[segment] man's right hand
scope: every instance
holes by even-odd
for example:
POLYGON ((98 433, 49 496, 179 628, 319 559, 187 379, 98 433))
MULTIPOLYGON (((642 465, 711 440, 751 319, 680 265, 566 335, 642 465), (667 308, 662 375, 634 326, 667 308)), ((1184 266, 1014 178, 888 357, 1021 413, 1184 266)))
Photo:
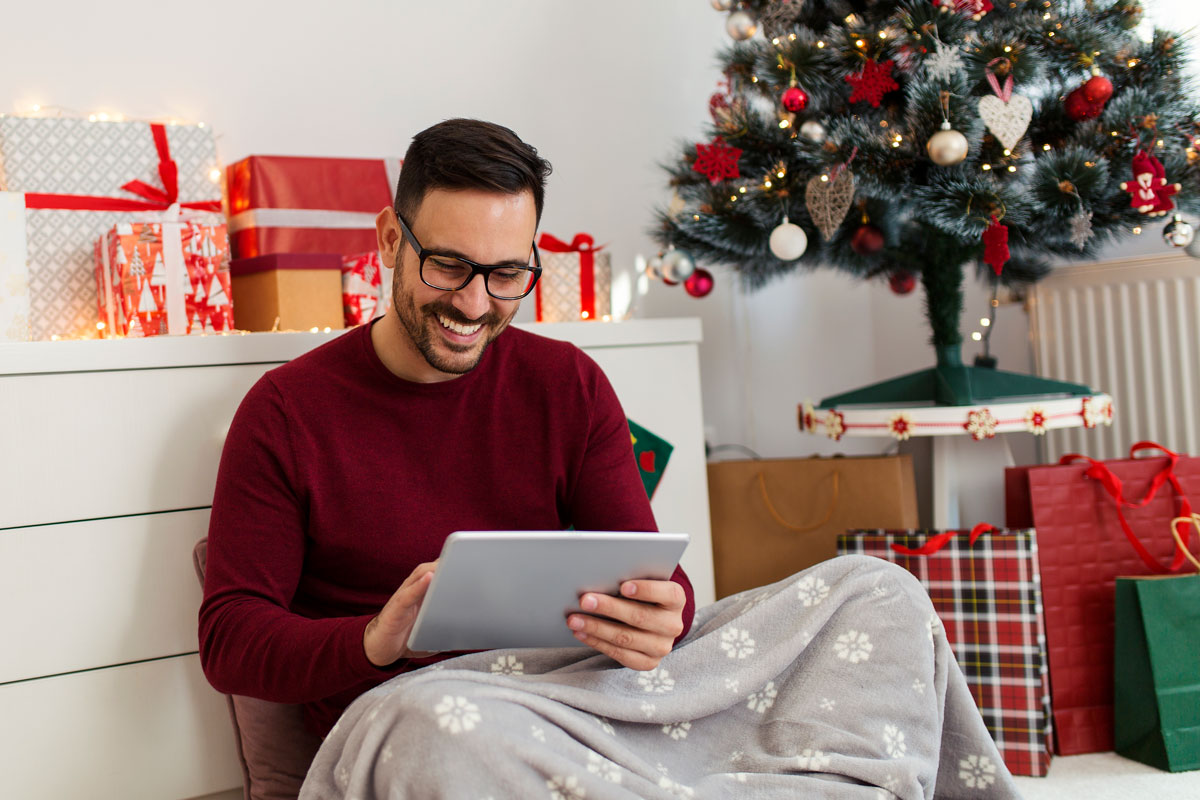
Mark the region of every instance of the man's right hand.
POLYGON ((379 614, 368 623, 363 636, 364 651, 369 661, 376 666, 384 667, 403 658, 421 657, 433 654, 408 650, 407 642, 421 605, 433 577, 437 565, 435 561, 420 564, 394 593, 379 614))

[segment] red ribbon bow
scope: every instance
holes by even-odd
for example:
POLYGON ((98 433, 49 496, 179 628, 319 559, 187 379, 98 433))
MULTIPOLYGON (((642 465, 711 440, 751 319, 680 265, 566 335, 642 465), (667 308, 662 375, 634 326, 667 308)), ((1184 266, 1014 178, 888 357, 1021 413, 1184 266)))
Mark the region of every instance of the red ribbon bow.
MULTIPOLYGON (((178 200, 178 169, 176 163, 171 157, 164 124, 153 123, 150 127, 159 161, 158 172, 164 188, 155 187, 139 180, 134 180, 122 185, 122 189, 143 198, 139 200, 120 198, 67 194, 25 193, 26 208, 33 209, 84 210, 93 211, 165 211, 178 200)), ((218 200, 181 203, 181 207, 203 211, 220 212, 222 203, 218 200)))
MULTIPOLYGON (((586 233, 577 233, 571 243, 567 243, 548 233, 542 233, 537 243, 539 248, 546 251, 560 253, 576 252, 580 254, 580 316, 585 319, 596 319, 596 313, 594 261, 594 253, 602 249, 605 245, 595 246, 593 237, 586 233)), ((540 317, 541 291, 537 293, 538 315, 540 317)))
MULTIPOLYGON (((950 540, 965 531, 959 530, 949 530, 929 538, 924 545, 918 548, 909 548, 897 543, 891 544, 891 549, 895 552, 903 555, 914 556, 932 555, 946 546, 950 540)), ((1000 530, 989 523, 980 523, 973 527, 969 534, 969 544, 973 546, 977 539, 985 533, 1000 530)))
POLYGON ((1185 532, 1180 536, 1171 565, 1163 567, 1135 535, 1124 514, 1123 509, 1144 507, 1152 501, 1158 491, 1165 483, 1170 482, 1179 498, 1180 517, 1191 518, 1192 508, 1174 471, 1180 455, 1154 442, 1142 441, 1131 445, 1130 458, 1142 450, 1159 450, 1167 456, 1167 466, 1154 476, 1145 496, 1139 501, 1129 501, 1124 498, 1122 481, 1102 462, 1079 454, 1068 454, 1061 457, 1059 464, 1070 464, 1080 460, 1089 464, 1083 475, 1097 481, 1105 491, 1115 502, 1118 519, 1124 534, 1143 562, 1150 570, 1162 574, 1177 571, 1186 560, 1184 546, 1191 532, 1186 530, 1187 522, 1181 519, 1175 521, 1185 526, 1185 532))

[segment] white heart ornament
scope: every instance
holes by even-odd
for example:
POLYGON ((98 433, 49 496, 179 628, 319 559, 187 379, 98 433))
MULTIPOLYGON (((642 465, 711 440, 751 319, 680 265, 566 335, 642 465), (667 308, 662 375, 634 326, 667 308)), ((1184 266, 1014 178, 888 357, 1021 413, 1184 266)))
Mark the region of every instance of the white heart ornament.
POLYGON ((980 98, 978 106, 980 115, 987 127, 1006 149, 1012 150, 1024 135, 1031 121, 1033 111, 1032 104, 1028 97, 1012 94, 1007 101, 998 96, 988 95, 980 98))

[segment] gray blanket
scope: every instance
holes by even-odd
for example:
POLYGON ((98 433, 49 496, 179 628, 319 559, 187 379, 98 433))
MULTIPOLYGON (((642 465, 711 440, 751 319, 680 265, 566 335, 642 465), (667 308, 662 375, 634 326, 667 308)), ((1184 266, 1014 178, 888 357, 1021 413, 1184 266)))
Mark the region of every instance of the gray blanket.
POLYGON ((503 650, 472 654, 400 676, 364 694, 349 707, 316 754, 300 799, 550 798, 554 800, 637 798, 1008 798, 1020 797, 977 711, 924 589, 905 570, 872 557, 848 556, 826 562, 773 585, 732 596, 698 611, 691 633, 651 672, 630 670, 588 649, 503 650))

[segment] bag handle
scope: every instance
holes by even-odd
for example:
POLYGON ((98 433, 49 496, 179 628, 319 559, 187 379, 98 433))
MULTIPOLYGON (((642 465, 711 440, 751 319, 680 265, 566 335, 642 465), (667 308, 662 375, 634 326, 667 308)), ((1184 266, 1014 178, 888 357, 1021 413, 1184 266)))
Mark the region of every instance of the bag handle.
MULTIPOLYGON (((897 543, 891 543, 891 549, 896 553, 909 556, 919 556, 931 555, 942 549, 951 539, 966 531, 954 530, 948 530, 931 537, 920 548, 909 548, 897 543)), ((969 537, 969 545, 973 546, 978 538, 984 533, 999 532, 998 528, 988 523, 979 523, 970 530, 969 537)))
POLYGON ((800 526, 789 523, 779 514, 769 497, 765 482, 765 473, 761 470, 756 474, 763 499, 769 512, 776 522, 787 529, 798 532, 808 532, 816 529, 824 525, 831 519, 838 501, 840 490, 839 474, 837 470, 833 471, 833 489, 831 502, 823 518, 810 526, 800 526))
MULTIPOLYGON (((1177 546, 1171 564, 1165 567, 1150 553, 1133 531, 1124 514, 1123 507, 1137 508, 1147 505, 1164 483, 1170 482, 1180 500, 1180 510, 1185 521, 1192 515, 1192 509, 1173 469, 1179 458, 1178 454, 1152 442, 1137 442, 1131 449, 1131 454, 1144 449, 1158 449, 1168 454, 1168 465, 1155 476, 1145 497, 1136 503, 1125 500, 1121 480, 1101 461, 1078 454, 1068 454, 1061 457, 1059 463, 1065 465, 1078 461, 1086 461, 1089 465, 1084 475, 1097 481, 1108 495, 1114 500, 1118 520, 1124 534, 1142 561, 1151 571, 1161 574, 1177 571, 1184 563, 1186 550, 1181 546, 1177 546)), ((1174 521, 1171 526, 1174 536, 1175 528, 1174 521)))
POLYGON ((1200 560, 1193 555, 1187 547, 1185 539, 1179 533, 1177 527, 1179 523, 1190 523, 1196 527, 1198 533, 1200 533, 1200 514, 1193 513, 1188 516, 1177 517, 1171 521, 1170 527, 1172 535, 1175 539, 1178 547, 1182 550, 1188 560, 1196 567, 1198 572, 1200 572, 1200 560))

